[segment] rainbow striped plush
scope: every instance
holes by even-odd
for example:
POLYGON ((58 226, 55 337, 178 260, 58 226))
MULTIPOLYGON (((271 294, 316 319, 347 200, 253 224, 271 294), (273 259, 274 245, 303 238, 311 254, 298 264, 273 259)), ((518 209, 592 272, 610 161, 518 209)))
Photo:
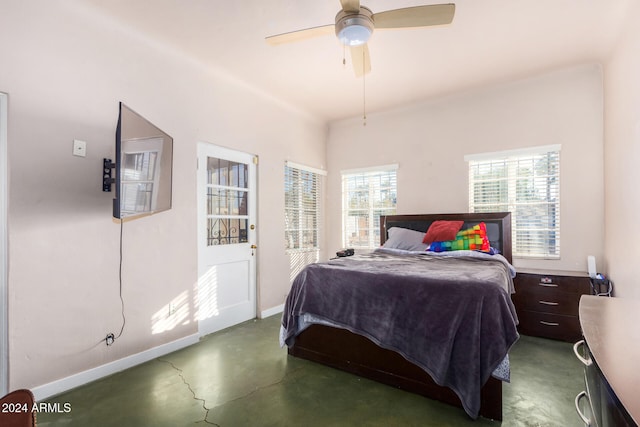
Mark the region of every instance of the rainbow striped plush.
POLYGON ((486 252, 490 252, 490 244, 486 232, 486 224, 482 222, 472 227, 459 231, 454 240, 437 242, 432 242, 427 250, 435 252, 440 252, 462 250, 476 250, 486 252))

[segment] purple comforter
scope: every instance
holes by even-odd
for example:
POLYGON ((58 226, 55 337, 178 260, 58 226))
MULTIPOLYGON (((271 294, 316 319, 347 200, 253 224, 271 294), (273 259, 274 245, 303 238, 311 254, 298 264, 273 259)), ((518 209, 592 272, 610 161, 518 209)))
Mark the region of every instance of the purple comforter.
POLYGON ((380 346, 400 353, 408 360, 424 369, 438 384, 451 388, 460 398, 465 411, 475 419, 479 414, 481 388, 518 338, 516 313, 508 291, 513 286, 509 268, 499 260, 469 257, 446 257, 424 254, 397 254, 380 249, 370 254, 338 259, 307 266, 295 279, 285 305, 282 321, 285 342, 289 347, 294 343, 301 315, 309 314, 369 338, 380 346))

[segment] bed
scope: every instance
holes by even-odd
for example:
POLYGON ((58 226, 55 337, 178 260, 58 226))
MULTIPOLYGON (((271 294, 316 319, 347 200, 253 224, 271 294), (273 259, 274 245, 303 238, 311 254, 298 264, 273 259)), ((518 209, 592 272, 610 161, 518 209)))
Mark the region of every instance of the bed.
POLYGON ((463 408, 471 418, 480 416, 502 421, 502 380, 509 380, 508 351, 518 338, 516 313, 510 298, 515 272, 511 266, 511 217, 509 213, 470 213, 462 214, 393 215, 380 217, 381 247, 388 243, 389 231, 412 230, 424 234, 433 222, 439 220, 459 220, 464 222, 462 230, 484 222, 490 246, 501 255, 488 255, 474 251, 459 251, 430 255, 426 252, 382 247, 371 253, 336 259, 307 266, 295 279, 287 299, 282 319, 280 342, 288 347, 289 355, 310 360, 463 408))

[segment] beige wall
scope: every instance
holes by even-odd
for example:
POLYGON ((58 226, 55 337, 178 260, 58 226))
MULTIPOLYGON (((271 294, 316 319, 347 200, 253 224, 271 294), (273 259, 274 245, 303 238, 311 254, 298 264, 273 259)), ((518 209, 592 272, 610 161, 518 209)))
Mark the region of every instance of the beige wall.
POLYGON ((284 163, 287 159, 319 168, 325 167, 325 125, 223 75, 195 63, 93 14, 72 2, 30 0, 3 4, 0 16, 0 90, 9 93, 9 261, 10 388, 35 387, 197 333, 192 296, 197 279, 196 226, 196 142, 205 141, 259 155, 259 209, 258 228, 259 312, 282 304, 290 283, 283 239, 284 163), (170 211, 124 223, 123 293, 126 316, 125 332, 113 347, 103 345, 107 332, 119 333, 121 322, 118 277, 119 225, 111 219, 112 194, 101 192, 102 157, 113 157, 118 101, 122 101, 174 137, 173 207, 170 211), (154 318, 174 297, 189 295, 189 314, 184 322, 164 332, 153 334, 154 318), (87 140, 87 158, 72 157, 72 140, 87 140))
POLYGON ((602 243, 604 238, 603 177, 603 106, 602 71, 598 65, 586 65, 555 72, 521 81, 434 100, 379 114, 369 114, 366 127, 359 118, 332 123, 329 131, 328 156, 330 196, 328 218, 328 248, 332 250, 341 246, 340 226, 341 222, 340 170, 398 163, 398 213, 468 212, 468 174, 463 155, 561 143, 561 260, 531 261, 515 259, 515 267, 578 271, 587 271, 586 257, 593 254, 600 262, 603 257, 602 243))
POLYGON ((606 270, 615 283, 615 296, 640 299, 640 294, 636 266, 640 259, 640 247, 636 241, 638 214, 640 210, 640 58, 640 29, 637 24, 640 19, 640 5, 636 3, 634 8, 627 14, 627 24, 615 51, 605 68, 605 150, 604 154, 605 176, 606 237, 605 241, 606 259, 606 270))

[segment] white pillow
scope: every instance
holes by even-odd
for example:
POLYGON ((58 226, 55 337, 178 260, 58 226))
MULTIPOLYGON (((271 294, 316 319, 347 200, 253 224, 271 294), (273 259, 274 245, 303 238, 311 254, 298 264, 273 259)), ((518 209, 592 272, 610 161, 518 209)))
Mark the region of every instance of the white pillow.
POLYGON ((426 233, 408 229, 396 227, 393 227, 388 230, 388 238, 383 245, 384 248, 399 249, 413 251, 425 251, 429 245, 422 242, 426 233))

